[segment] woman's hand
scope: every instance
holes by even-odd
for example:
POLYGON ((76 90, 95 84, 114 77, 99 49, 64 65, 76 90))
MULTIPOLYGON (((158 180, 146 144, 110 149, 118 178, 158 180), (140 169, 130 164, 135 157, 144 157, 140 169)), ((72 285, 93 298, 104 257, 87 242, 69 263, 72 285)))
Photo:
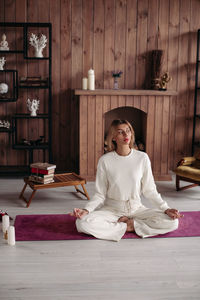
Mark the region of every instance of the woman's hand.
POLYGON ((165 209, 165 214, 167 214, 170 218, 174 219, 178 218, 177 219, 184 217, 184 215, 180 214, 178 210, 176 209, 167 209, 166 211, 165 209))
POLYGON ((74 208, 73 212, 69 214, 72 216, 76 216, 75 217, 80 219, 89 213, 89 211, 85 209, 75 208, 74 208))

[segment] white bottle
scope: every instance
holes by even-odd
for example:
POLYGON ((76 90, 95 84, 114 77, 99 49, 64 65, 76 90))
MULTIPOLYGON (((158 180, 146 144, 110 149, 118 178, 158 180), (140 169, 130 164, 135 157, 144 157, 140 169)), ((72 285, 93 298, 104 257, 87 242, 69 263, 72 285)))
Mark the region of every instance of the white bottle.
POLYGON ((91 68, 88 72, 88 89, 91 90, 95 90, 95 79, 94 70, 92 69, 91 68))

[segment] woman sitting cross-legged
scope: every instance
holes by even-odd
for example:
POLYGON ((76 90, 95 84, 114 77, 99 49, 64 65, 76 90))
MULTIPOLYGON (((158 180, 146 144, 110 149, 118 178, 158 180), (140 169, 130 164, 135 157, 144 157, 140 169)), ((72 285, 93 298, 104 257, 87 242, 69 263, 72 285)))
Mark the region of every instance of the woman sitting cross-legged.
POLYGON ((108 133, 107 142, 109 152, 103 155, 99 160, 97 168, 96 181, 96 190, 94 196, 86 205, 84 209, 79 208, 75 208, 72 214, 77 218, 76 223, 77 231, 88 234, 100 239, 119 241, 126 232, 134 232, 139 236, 144 238, 166 233, 178 229, 178 219, 183 216, 176 209, 170 208, 157 191, 155 183, 153 178, 150 161, 148 155, 133 148, 134 140, 134 132, 130 123, 125 120, 114 120, 111 125, 108 133), (141 201, 141 195, 152 202, 156 207, 155 209, 148 208, 143 205, 141 201))

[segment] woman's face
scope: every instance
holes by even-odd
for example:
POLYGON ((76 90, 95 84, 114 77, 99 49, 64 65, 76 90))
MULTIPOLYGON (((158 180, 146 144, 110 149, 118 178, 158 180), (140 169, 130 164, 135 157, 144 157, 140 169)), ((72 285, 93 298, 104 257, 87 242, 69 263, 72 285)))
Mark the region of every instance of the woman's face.
POLYGON ((117 126, 116 132, 113 139, 117 144, 117 146, 128 145, 130 144, 131 138, 131 131, 130 127, 126 124, 121 124, 117 126))

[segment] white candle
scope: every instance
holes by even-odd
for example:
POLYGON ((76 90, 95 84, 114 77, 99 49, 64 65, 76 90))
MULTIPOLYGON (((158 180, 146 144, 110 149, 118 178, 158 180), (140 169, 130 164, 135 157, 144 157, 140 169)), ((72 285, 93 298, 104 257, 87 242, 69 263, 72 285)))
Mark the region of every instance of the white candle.
POLYGON ((14 226, 9 226, 8 231, 8 244, 12 246, 15 245, 15 230, 14 226))
POLYGON ((10 224, 9 220, 9 216, 8 215, 4 215, 2 218, 2 227, 3 233, 7 233, 5 232, 7 231, 10 224))
POLYGON ((82 81, 82 88, 83 90, 87 90, 88 86, 88 79, 87 78, 83 78, 82 81))
POLYGON ((95 90, 95 79, 94 70, 90 69, 88 72, 88 89, 91 90, 95 90))

